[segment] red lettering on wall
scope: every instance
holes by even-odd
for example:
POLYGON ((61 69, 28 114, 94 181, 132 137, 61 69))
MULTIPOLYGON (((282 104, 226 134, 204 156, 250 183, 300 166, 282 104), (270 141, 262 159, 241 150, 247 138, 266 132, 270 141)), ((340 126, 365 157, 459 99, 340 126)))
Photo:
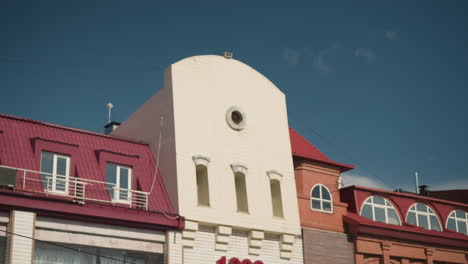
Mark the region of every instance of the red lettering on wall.
MULTIPOLYGON (((248 259, 245 259, 241 261, 237 258, 234 257, 230 259, 229 260, 228 264, 265 264, 262 261, 258 260, 252 263, 252 261, 248 259)), ((223 256, 215 263, 218 264, 226 264, 226 258, 227 257, 223 256)))

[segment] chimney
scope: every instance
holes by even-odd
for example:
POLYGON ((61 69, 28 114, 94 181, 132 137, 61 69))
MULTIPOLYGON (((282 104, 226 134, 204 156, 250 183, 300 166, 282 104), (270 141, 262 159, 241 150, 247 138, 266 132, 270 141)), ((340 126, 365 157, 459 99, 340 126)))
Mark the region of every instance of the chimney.
POLYGON ((430 186, 425 185, 419 185, 419 194, 421 195, 428 196, 428 191, 429 193, 428 188, 430 186))
POLYGON ((108 135, 109 134, 113 132, 120 124, 121 123, 113 121, 109 123, 104 126, 104 134, 108 135))

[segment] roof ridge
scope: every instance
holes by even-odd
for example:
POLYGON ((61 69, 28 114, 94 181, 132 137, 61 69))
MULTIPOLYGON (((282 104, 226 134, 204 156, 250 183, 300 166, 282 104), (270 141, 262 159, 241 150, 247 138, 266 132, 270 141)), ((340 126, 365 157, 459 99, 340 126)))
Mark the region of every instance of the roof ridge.
POLYGON ((145 142, 114 136, 104 134, 96 132, 81 129, 77 128, 69 127, 52 123, 21 117, 16 116, 3 113, 0 113, 0 118, 12 119, 18 121, 32 123, 44 126, 46 126, 70 131, 80 133, 92 135, 106 138, 121 141, 148 146, 149 144, 145 142))

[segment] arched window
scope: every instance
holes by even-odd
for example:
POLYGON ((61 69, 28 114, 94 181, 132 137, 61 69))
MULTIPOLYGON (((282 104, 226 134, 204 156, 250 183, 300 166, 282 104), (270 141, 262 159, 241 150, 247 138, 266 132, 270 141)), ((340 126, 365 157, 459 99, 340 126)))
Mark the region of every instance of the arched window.
POLYGON ((400 219, 395 209, 391 203, 383 197, 377 196, 370 196, 364 203, 361 210, 361 215, 374 221, 397 225, 401 225, 400 219))
POLYGON ((412 206, 409 210, 406 218, 406 222, 426 229, 431 230, 442 231, 440 223, 435 213, 430 207, 425 204, 421 203, 417 203, 412 206))
POLYGON ((205 157, 200 155, 197 155, 192 157, 196 167, 196 175, 197 195, 198 205, 205 206, 210 206, 209 189, 208 169, 207 168, 210 161, 209 157, 205 157))
POLYGON ((466 235, 468 235, 468 213, 460 209, 452 211, 448 218, 446 227, 451 230, 462 233, 466 235))
POLYGON ((326 212, 330 213, 334 211, 333 210, 332 204, 333 206, 331 194, 329 190, 326 186, 321 184, 316 184, 311 190, 311 206, 312 210, 314 210, 326 212))
POLYGON ((274 179, 270 181, 271 195, 273 212, 273 216, 283 218, 283 214, 282 199, 280 181, 275 179, 274 179))

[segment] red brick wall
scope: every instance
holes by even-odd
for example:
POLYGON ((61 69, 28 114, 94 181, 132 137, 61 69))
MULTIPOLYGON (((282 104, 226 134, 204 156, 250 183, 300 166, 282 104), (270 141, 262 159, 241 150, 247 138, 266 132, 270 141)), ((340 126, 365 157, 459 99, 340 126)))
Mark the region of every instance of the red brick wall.
POLYGON ((338 190, 337 182, 340 172, 338 168, 321 163, 303 159, 295 158, 295 174, 301 225, 304 228, 311 228, 339 232, 344 233, 343 215, 346 214, 347 204, 340 201, 340 194, 338 190), (333 213, 330 213, 311 210, 310 197, 311 188, 316 184, 323 184, 330 190, 333 201, 333 213))
POLYGON ((353 243, 349 241, 347 234, 333 232, 309 229, 303 229, 304 257, 304 264, 328 264, 332 263, 337 264, 354 264, 354 252, 353 243))

